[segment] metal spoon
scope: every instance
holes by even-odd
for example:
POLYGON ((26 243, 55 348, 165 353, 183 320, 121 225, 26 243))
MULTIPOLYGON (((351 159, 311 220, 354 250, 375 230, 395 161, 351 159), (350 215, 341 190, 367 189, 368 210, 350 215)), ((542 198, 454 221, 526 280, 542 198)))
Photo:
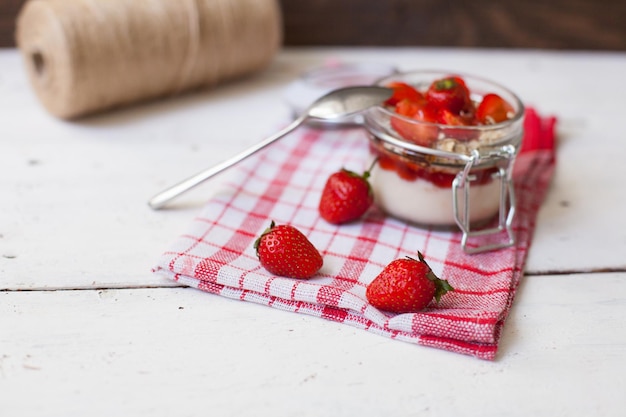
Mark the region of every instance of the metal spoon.
POLYGON ((291 132, 308 119, 330 120, 344 117, 354 114, 381 103, 392 95, 392 89, 376 86, 351 86, 332 91, 318 99, 305 111, 291 123, 280 131, 238 154, 183 181, 157 194, 148 201, 149 206, 154 209, 159 209, 178 196, 252 155, 291 132))

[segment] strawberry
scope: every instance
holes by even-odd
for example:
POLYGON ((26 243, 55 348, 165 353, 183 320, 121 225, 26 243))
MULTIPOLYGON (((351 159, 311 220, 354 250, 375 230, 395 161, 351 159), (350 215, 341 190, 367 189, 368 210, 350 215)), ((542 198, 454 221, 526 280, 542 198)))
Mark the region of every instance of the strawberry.
POLYGON ((370 304, 379 309, 395 313, 418 312, 427 307, 434 297, 437 303, 446 292, 455 290, 446 280, 439 279, 433 272, 424 259, 423 255, 418 251, 418 260, 408 257, 394 260, 384 268, 382 272, 367 286, 366 296, 370 304))
POLYGON ((391 126, 396 130, 401 137, 418 145, 429 147, 437 140, 438 134, 438 127, 433 124, 437 122, 437 113, 435 108, 424 101, 420 102, 414 102, 404 99, 397 104, 395 109, 398 114, 415 120, 408 121, 402 118, 396 117, 391 117, 390 122, 391 126))
POLYGON ((254 247, 258 258, 262 266, 271 273, 282 276, 294 278, 309 278, 318 272, 323 263, 323 259, 318 251, 302 232, 290 225, 280 225, 276 226, 273 220, 270 225, 254 243, 254 247))
POLYGON ((484 96, 476 111, 476 116, 481 123, 486 124, 490 124, 499 123, 507 120, 514 114, 514 110, 510 103, 498 95, 493 93, 491 93, 484 96))
POLYGON ((412 86, 403 82, 392 82, 386 87, 393 88, 393 94, 390 98, 385 101, 385 105, 394 106, 398 103, 403 100, 408 100, 414 102, 421 102, 425 100, 421 92, 417 90, 412 86))
POLYGON ((426 93, 426 98, 429 103, 439 109, 446 109, 455 114, 459 114, 462 112, 473 112, 473 104, 471 100, 469 90, 464 81, 461 77, 453 76, 443 78, 433 81, 426 93))
POLYGON ((373 202, 373 192, 368 180, 370 175, 371 167, 361 175, 351 171, 344 169, 334 173, 329 177, 322 192, 319 204, 319 212, 322 218, 333 224, 340 224, 352 221, 361 217, 369 208, 373 202))
POLYGON ((452 113, 449 109, 442 109, 439 114, 439 123, 449 126, 461 126, 459 129, 444 127, 441 130, 446 137, 455 138, 453 139, 468 141, 468 140, 477 139, 480 135, 480 131, 466 128, 464 127, 475 125, 474 115, 460 115, 452 113))

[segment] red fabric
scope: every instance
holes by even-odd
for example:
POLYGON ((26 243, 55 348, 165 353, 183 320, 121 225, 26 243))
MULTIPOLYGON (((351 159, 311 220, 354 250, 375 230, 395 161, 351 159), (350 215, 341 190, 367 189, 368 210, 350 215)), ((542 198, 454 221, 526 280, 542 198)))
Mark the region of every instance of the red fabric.
POLYGON ((161 257, 154 270, 172 279, 210 293, 337 321, 394 339, 448 350, 490 360, 495 358, 501 329, 510 309, 524 266, 538 211, 548 187, 554 168, 554 118, 541 119, 533 109, 528 109, 526 121, 526 141, 515 165, 514 178, 517 197, 517 211, 513 226, 517 239, 515 247, 476 255, 467 255, 460 249, 460 232, 444 232, 415 227, 385 216, 372 209, 362 221, 340 226, 327 224, 317 213, 318 200, 327 177, 342 166, 357 171, 367 168, 368 144, 364 132, 358 128, 319 130, 302 128, 283 139, 266 151, 241 164, 237 169, 236 177, 208 201, 202 212, 161 257), (422 251, 436 275, 448 280, 455 289, 425 311, 413 314, 390 314, 377 310, 366 302, 365 286, 393 259, 407 255, 414 256, 417 250, 422 251), (308 236, 324 257, 324 266, 316 277, 306 281, 273 276, 260 266, 253 247, 254 240, 271 222, 292 224, 308 236))

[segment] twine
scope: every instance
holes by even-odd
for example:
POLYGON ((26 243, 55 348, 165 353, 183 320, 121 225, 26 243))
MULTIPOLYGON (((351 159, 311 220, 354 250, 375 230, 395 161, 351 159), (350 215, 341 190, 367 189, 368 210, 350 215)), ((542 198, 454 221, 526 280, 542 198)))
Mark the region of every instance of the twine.
POLYGON ((258 71, 268 65, 280 46, 282 38, 280 9, 277 0, 29 0, 20 11, 17 22, 16 40, 25 64, 31 84, 44 107, 55 116, 69 119, 137 102, 176 94, 193 89, 208 87, 258 71))

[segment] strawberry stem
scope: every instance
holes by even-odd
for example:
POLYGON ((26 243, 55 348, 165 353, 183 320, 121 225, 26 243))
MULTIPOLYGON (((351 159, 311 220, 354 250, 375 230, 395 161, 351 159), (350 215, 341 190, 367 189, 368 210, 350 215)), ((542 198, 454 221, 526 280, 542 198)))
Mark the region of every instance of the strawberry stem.
POLYGON ((444 78, 446 79, 442 79, 435 82, 435 87, 437 91, 448 90, 449 90, 457 86, 457 81, 452 78, 444 78))
POLYGON ((275 226, 275 222, 272 220, 269 227, 265 229, 263 233, 256 239, 253 246, 256 252, 258 258, 259 255, 258 252, 260 242, 263 236, 270 232, 275 226))
POLYGON ((450 291, 454 291, 454 289, 447 280, 443 280, 437 277, 432 270, 428 264, 425 260, 423 254, 418 250, 418 259, 422 262, 428 267, 429 271, 426 277, 435 284, 435 293, 434 295, 436 303, 438 303, 443 295, 450 291))
POLYGON ((449 284, 447 280, 437 279, 435 282, 435 288, 436 286, 435 295, 435 300, 437 304, 440 300, 440 298, 448 292, 450 291, 454 291, 454 288, 449 284))
POLYGON ((348 169, 344 167, 342 170, 352 176, 361 178, 365 180, 367 180, 370 176, 372 170, 378 161, 379 158, 375 158, 372 162, 369 168, 365 171, 361 175, 354 171, 348 169))
POLYGON ((377 163, 379 159, 377 156, 372 162, 369 168, 364 172, 363 177, 365 179, 369 178, 370 174, 374 167, 377 163))

